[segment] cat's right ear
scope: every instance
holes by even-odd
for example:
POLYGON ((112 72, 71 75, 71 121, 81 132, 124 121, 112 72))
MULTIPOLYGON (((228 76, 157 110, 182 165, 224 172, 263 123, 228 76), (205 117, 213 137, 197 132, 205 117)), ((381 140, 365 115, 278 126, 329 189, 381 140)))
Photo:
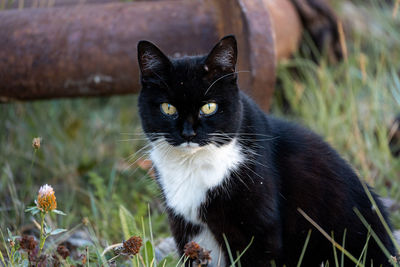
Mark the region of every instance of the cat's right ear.
POLYGON ((206 71, 224 74, 227 73, 231 73, 235 71, 236 64, 237 58, 237 44, 235 36, 229 35, 221 39, 214 47, 207 57, 204 67, 206 71))
POLYGON ((141 78, 159 78, 168 72, 171 66, 171 63, 167 56, 163 54, 160 49, 150 42, 142 40, 138 43, 137 47, 139 67, 141 72, 141 78))

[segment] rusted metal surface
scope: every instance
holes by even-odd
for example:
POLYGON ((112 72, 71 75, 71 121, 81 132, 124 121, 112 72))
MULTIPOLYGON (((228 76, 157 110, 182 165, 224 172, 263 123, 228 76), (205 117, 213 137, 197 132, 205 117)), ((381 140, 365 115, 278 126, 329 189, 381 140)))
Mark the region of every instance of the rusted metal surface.
MULTIPOLYGON (((283 47, 285 42, 296 43, 298 34, 292 34, 297 27, 280 27, 281 21, 273 23, 272 19, 284 20, 284 16, 270 16, 268 0, 212 0, 192 1, 177 0, 172 1, 117 3, 63 7, 0 11, 0 96, 2 100, 19 99, 23 100, 48 98, 135 93, 139 91, 138 68, 136 58, 136 45, 139 40, 146 39, 155 43, 170 56, 207 53, 222 35, 234 33, 238 38, 239 48, 238 70, 249 70, 250 74, 243 73, 239 75, 239 82, 242 88, 251 94, 266 111, 274 88, 276 57, 283 57, 289 55, 295 47, 291 45, 283 52, 276 53, 276 47, 283 47), (279 37, 285 35, 294 37, 283 39, 279 37)), ((288 0, 279 0, 275 8, 282 8, 288 5, 288 0)))
MULTIPOLYGON (((71 6, 78 6, 90 4, 98 4, 113 3, 117 3, 128 2, 121 0, 0 0, 0 9, 13 9, 36 8, 50 7, 71 6)), ((160 1, 158 0, 134 0, 137 1, 160 1)))
POLYGON ((273 29, 275 36, 275 46, 276 54, 278 59, 282 59, 289 58, 293 53, 298 48, 302 33, 303 28, 298 14, 296 9, 290 1, 286 0, 282 0, 278 1, 274 0, 263 0, 269 11, 271 17, 273 29))
POLYGON ((38 8, 48 7, 65 6, 73 6, 89 4, 97 4, 108 3, 111 1, 109 0, 16 0, 12 1, 4 0, 0 0, 0 7, 3 9, 11 9, 38 8))
POLYGON ((149 39, 160 45, 168 54, 175 55, 183 53, 195 54, 204 52, 205 48, 210 48, 218 38, 212 9, 207 5, 201 5, 196 2, 181 1, 178 5, 173 1, 163 1, 162 3, 148 2, 139 2, 131 4, 119 3, 78 7, 33 9, 20 11, 14 10, 0 12, 0 95, 7 98, 30 99, 75 96, 118 94, 137 92, 139 88, 138 75, 139 71, 136 60, 136 43, 142 39, 149 39))
POLYGON ((250 71, 239 74, 239 83, 240 87, 251 95, 263 109, 268 110, 269 106, 269 102, 273 91, 275 79, 276 56, 275 51, 274 36, 271 25, 269 13, 266 7, 261 0, 253 0, 249 1, 239 0, 236 1, 228 0, 222 1, 215 1, 218 12, 217 16, 220 18, 218 26, 218 31, 220 36, 230 33, 235 34, 238 40, 239 53, 239 57, 237 69, 240 71, 250 71))

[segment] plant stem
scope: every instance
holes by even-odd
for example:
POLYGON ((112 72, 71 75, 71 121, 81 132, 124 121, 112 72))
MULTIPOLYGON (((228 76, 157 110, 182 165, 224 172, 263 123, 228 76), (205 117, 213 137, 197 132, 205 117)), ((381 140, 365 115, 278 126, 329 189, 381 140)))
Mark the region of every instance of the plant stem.
POLYGON ((33 153, 30 167, 28 175, 28 179, 26 180, 27 184, 26 188, 30 189, 32 186, 32 173, 33 165, 35 161, 35 157, 37 152, 37 149, 34 149, 33 153))
POLYGON ((35 162, 35 157, 37 150, 38 149, 34 149, 34 150, 31 162, 30 169, 29 173, 28 180, 30 180, 33 166, 34 160, 35 162))
POLYGON ((44 233, 44 221, 46 213, 45 212, 41 212, 41 222, 40 233, 40 237, 39 250, 38 257, 40 257, 44 244, 46 237, 44 233))

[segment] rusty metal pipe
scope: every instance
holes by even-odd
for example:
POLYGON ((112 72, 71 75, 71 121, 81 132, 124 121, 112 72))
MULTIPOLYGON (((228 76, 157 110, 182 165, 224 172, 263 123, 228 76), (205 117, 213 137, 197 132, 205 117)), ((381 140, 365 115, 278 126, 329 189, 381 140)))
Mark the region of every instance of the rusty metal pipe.
MULTIPOLYGON (((15 0, 11 1, 7 0, 0 0, 0 9, 14 9, 37 8, 55 7, 68 6, 80 6, 90 4, 95 4, 116 3, 120 3, 124 1, 118 0, 15 0)), ((137 1, 161 1, 159 0, 134 0, 137 1)))
MULTIPOLYGON (((273 28, 273 23, 265 0, 250 0, 190 1, 169 1, 122 3, 93 5, 1 11, 0 18, 0 96, 3 101, 14 99, 28 100, 35 99, 135 93, 139 91, 138 72, 136 57, 136 43, 143 38, 154 42, 170 55, 175 56, 206 53, 221 36, 233 33, 238 37, 239 49, 238 70, 251 70, 250 74, 239 75, 240 87, 252 94, 263 108, 267 110, 274 86, 277 55, 275 47, 280 45, 273 28)), ((296 36, 288 32, 287 36, 296 36)))

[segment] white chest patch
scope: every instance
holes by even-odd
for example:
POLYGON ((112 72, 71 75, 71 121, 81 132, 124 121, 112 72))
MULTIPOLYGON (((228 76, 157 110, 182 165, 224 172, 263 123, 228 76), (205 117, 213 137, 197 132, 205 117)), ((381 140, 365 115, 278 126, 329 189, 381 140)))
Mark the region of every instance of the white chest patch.
POLYGON ((208 250, 211 250, 211 263, 207 266, 212 267, 218 266, 225 267, 226 265, 225 259, 222 250, 221 244, 218 244, 210 230, 209 231, 208 227, 204 227, 202 231, 196 236, 192 239, 202 247, 208 250))
POLYGON ((237 168, 244 159, 236 140, 234 138, 231 142, 220 147, 210 144, 202 147, 190 146, 173 147, 164 140, 159 140, 152 143, 153 148, 150 153, 151 159, 155 165, 160 175, 159 179, 166 199, 167 206, 173 210, 177 215, 181 215, 187 220, 196 224, 202 224, 198 217, 198 210, 201 204, 206 201, 206 194, 208 190, 220 185, 229 174, 237 168))

